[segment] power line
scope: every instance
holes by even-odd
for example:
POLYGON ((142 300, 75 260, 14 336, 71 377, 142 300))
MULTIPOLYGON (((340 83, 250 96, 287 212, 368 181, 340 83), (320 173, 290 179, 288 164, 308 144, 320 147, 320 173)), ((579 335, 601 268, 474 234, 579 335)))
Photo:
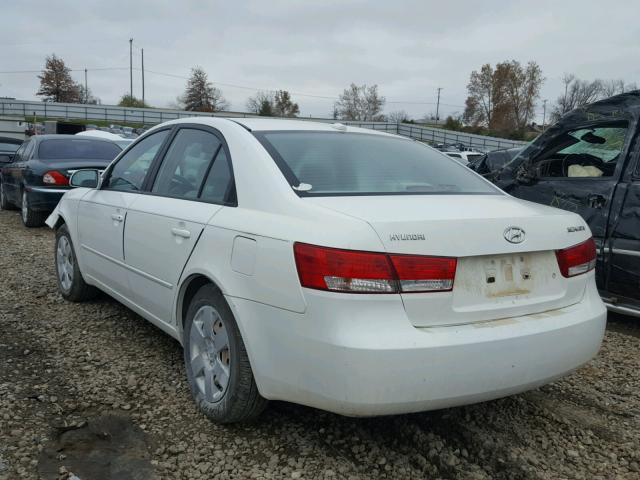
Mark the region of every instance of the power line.
MULTIPOLYGON (((26 70, 4 71, 0 71, 0 74, 23 74, 42 73, 43 69, 38 70, 26 70)), ((121 70, 127 70, 129 67, 98 67, 94 68, 88 68, 85 70, 92 71, 98 71, 121 70)), ((81 68, 77 69, 69 69, 69 71, 76 72, 83 72, 86 68, 81 68)))

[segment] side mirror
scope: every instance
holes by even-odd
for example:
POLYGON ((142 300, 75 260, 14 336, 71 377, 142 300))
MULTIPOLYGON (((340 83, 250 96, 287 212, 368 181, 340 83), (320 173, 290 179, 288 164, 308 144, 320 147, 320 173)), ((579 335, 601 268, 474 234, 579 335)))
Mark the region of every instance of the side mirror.
POLYGON ((4 164, 13 162, 12 161, 12 156, 4 154, 0 154, 0 163, 4 164))
POLYGON ((74 187, 97 188, 99 184, 100 178, 100 172, 95 169, 86 169, 82 170, 78 170, 73 173, 70 178, 69 183, 70 186, 74 187))

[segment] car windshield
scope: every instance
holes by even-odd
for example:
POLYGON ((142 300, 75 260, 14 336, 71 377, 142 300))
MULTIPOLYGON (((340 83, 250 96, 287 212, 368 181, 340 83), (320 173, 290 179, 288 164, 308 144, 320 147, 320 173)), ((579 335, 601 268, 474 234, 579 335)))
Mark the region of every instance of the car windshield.
POLYGON ((97 160, 112 160, 121 152, 121 148, 113 142, 100 140, 74 138, 72 139, 67 138, 65 139, 51 139, 42 141, 38 150, 38 156, 40 159, 57 160, 74 160, 78 159, 97 160))
POLYGON ((383 135, 355 133, 303 131, 256 132, 257 137, 270 153, 289 182, 301 196, 408 194, 499 194, 497 189, 454 160, 418 142, 383 135))

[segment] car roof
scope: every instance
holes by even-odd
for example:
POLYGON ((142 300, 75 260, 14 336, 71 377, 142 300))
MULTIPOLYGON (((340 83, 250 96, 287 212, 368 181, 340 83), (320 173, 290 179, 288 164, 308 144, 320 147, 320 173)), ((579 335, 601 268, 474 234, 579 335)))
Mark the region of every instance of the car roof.
POLYGON ((341 124, 339 122, 331 123, 307 120, 293 119, 263 118, 244 118, 238 117, 234 118, 218 117, 190 117, 166 122, 169 124, 178 124, 185 123, 209 125, 214 127, 219 126, 221 121, 236 123, 251 131, 326 131, 328 132, 345 131, 353 133, 361 133, 392 136, 398 138, 406 138, 376 130, 356 127, 341 124), (340 128, 336 128, 336 125, 340 125, 340 128))

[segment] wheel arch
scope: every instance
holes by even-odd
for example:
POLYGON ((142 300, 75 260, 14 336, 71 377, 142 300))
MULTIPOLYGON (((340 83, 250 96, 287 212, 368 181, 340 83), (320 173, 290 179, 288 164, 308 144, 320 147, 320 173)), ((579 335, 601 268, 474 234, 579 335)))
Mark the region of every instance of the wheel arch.
POLYGON ((223 291, 217 283, 209 276, 203 273, 192 273, 185 278, 181 284, 178 292, 175 312, 176 316, 176 327, 180 342, 182 342, 184 323, 189 306, 193 297, 202 286, 210 284, 221 293, 223 293, 223 291))

